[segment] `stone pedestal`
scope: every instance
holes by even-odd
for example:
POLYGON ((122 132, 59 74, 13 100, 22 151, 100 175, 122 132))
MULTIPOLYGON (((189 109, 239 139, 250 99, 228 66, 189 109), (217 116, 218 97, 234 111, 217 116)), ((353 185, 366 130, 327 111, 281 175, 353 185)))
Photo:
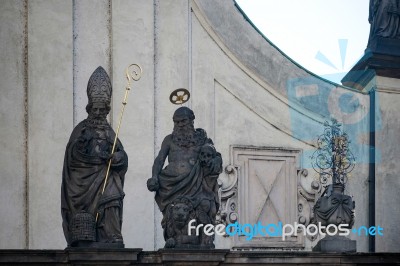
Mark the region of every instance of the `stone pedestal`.
POLYGON ((313 249, 313 251, 326 252, 337 252, 341 253, 344 252, 348 253, 352 253, 356 252, 356 241, 354 240, 349 239, 343 236, 326 236, 325 238, 321 239, 313 249))
POLYGON ((142 249, 107 249, 101 248, 97 249, 89 248, 72 248, 65 250, 68 255, 68 262, 74 265, 129 265, 133 262, 137 262, 138 256, 142 249))
POLYGON ((156 265, 180 266, 193 265, 205 266, 210 265, 242 266, 255 265, 362 265, 398 265, 400 262, 400 253, 334 253, 278 251, 273 252, 257 251, 233 251, 217 249, 208 251, 192 250, 175 250, 163 249, 156 251, 141 251, 139 249, 101 250, 87 249, 79 250, 0 250, 0 265, 29 265, 33 266, 42 265, 63 265, 67 266, 88 265, 141 265, 145 266, 156 265))
MULTIPOLYGON (((400 58, 400 39, 396 39, 386 38, 378 36, 375 36, 374 38, 370 40, 369 46, 366 51, 366 52, 370 51, 376 54, 388 55, 391 58, 388 58, 389 62, 394 60, 396 56, 400 58)), ((386 70, 387 66, 385 66, 386 70)), ((397 74, 400 75, 400 73, 397 74)))
POLYGON ((369 252, 395 252, 400 250, 400 245, 398 238, 400 231, 396 221, 400 221, 400 209, 398 208, 400 184, 400 165, 396 162, 400 156, 400 140, 399 136, 400 128, 400 39, 394 39, 375 37, 370 44, 364 56, 342 80, 342 84, 370 93, 370 139, 369 194, 369 222, 367 226, 378 225, 383 228, 383 236, 369 236, 369 252))
POLYGON ((126 246, 122 243, 108 243, 89 241, 80 241, 76 243, 74 247, 68 248, 66 249, 70 249, 72 250, 85 248, 90 249, 122 249, 126 246))
POLYGON ((157 252, 164 266, 165 265, 195 265, 202 266, 215 265, 219 265, 224 262, 226 256, 230 251, 225 249, 203 250, 197 250, 177 249, 179 250, 173 249, 161 249, 157 252))
POLYGON ((366 50, 364 55, 342 80, 343 85, 360 90, 368 90, 368 83, 376 76, 400 79, 400 39, 391 39, 379 37, 375 37, 371 42, 370 47, 366 50))
POLYGON ((80 265, 130 265, 138 262, 138 255, 143 249, 133 249, 129 248, 125 249, 111 249, 79 248, 68 248, 64 250, 0 250, 0 265, 80 265))

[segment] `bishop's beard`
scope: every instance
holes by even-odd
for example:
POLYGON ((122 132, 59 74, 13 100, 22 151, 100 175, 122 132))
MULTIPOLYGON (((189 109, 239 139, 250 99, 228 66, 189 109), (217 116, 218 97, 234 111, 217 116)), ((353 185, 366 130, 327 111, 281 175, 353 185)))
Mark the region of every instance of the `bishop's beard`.
POLYGON ((192 123, 189 124, 183 127, 174 126, 173 132, 172 135, 172 141, 177 145, 181 147, 190 147, 196 145, 197 139, 196 141, 196 136, 194 126, 192 123))
POLYGON ((86 121, 89 126, 97 127, 98 126, 104 126, 109 125, 107 120, 106 117, 95 117, 89 114, 89 115, 86 121))

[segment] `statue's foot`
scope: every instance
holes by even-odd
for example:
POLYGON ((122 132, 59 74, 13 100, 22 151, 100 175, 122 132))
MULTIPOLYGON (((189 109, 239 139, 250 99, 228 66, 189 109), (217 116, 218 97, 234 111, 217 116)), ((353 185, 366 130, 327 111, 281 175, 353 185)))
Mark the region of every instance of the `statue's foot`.
POLYGON ((203 248, 207 248, 214 249, 215 247, 215 246, 213 242, 213 238, 208 236, 203 236, 203 238, 201 242, 201 246, 205 247, 203 248))
POLYGON ((166 241, 165 248, 174 248, 176 244, 175 240, 172 238, 170 238, 166 241))
POLYGON ((113 234, 111 243, 114 243, 123 244, 123 240, 122 235, 114 235, 113 234))
POLYGON ((215 247, 214 243, 212 243, 208 245, 211 249, 215 249, 215 247))

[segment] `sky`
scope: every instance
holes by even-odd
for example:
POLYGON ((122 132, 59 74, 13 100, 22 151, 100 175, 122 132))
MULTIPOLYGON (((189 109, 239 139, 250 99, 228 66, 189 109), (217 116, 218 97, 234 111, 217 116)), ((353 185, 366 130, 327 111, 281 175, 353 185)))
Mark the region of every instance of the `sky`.
POLYGON ((370 26, 368 19, 369 0, 236 0, 237 3, 250 19, 255 26, 273 43, 294 61, 313 73, 340 84, 340 80, 363 55, 367 44, 370 26))

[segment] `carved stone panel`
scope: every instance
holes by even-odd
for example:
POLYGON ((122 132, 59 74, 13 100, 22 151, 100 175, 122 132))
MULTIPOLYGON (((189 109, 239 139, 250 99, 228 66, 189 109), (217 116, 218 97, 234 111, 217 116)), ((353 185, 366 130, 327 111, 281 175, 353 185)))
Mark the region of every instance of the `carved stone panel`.
MULTIPOLYGON (((306 225, 310 222, 310 208, 315 196, 307 193, 308 198, 303 197, 305 192, 302 188, 300 178, 307 175, 307 171, 300 171, 300 160, 301 150, 297 149, 245 146, 232 146, 230 151, 231 163, 226 169, 226 175, 220 177, 221 187, 221 197, 222 205, 220 213, 221 222, 227 224, 232 223, 256 225, 259 221, 262 225, 283 223, 281 225, 287 224, 302 223, 306 225)), ((299 232, 298 236, 287 237, 283 241, 281 236, 264 236, 257 233, 250 241, 246 235, 234 235, 234 248, 245 248, 260 249, 268 248, 296 248, 304 248, 304 235, 299 232)))

